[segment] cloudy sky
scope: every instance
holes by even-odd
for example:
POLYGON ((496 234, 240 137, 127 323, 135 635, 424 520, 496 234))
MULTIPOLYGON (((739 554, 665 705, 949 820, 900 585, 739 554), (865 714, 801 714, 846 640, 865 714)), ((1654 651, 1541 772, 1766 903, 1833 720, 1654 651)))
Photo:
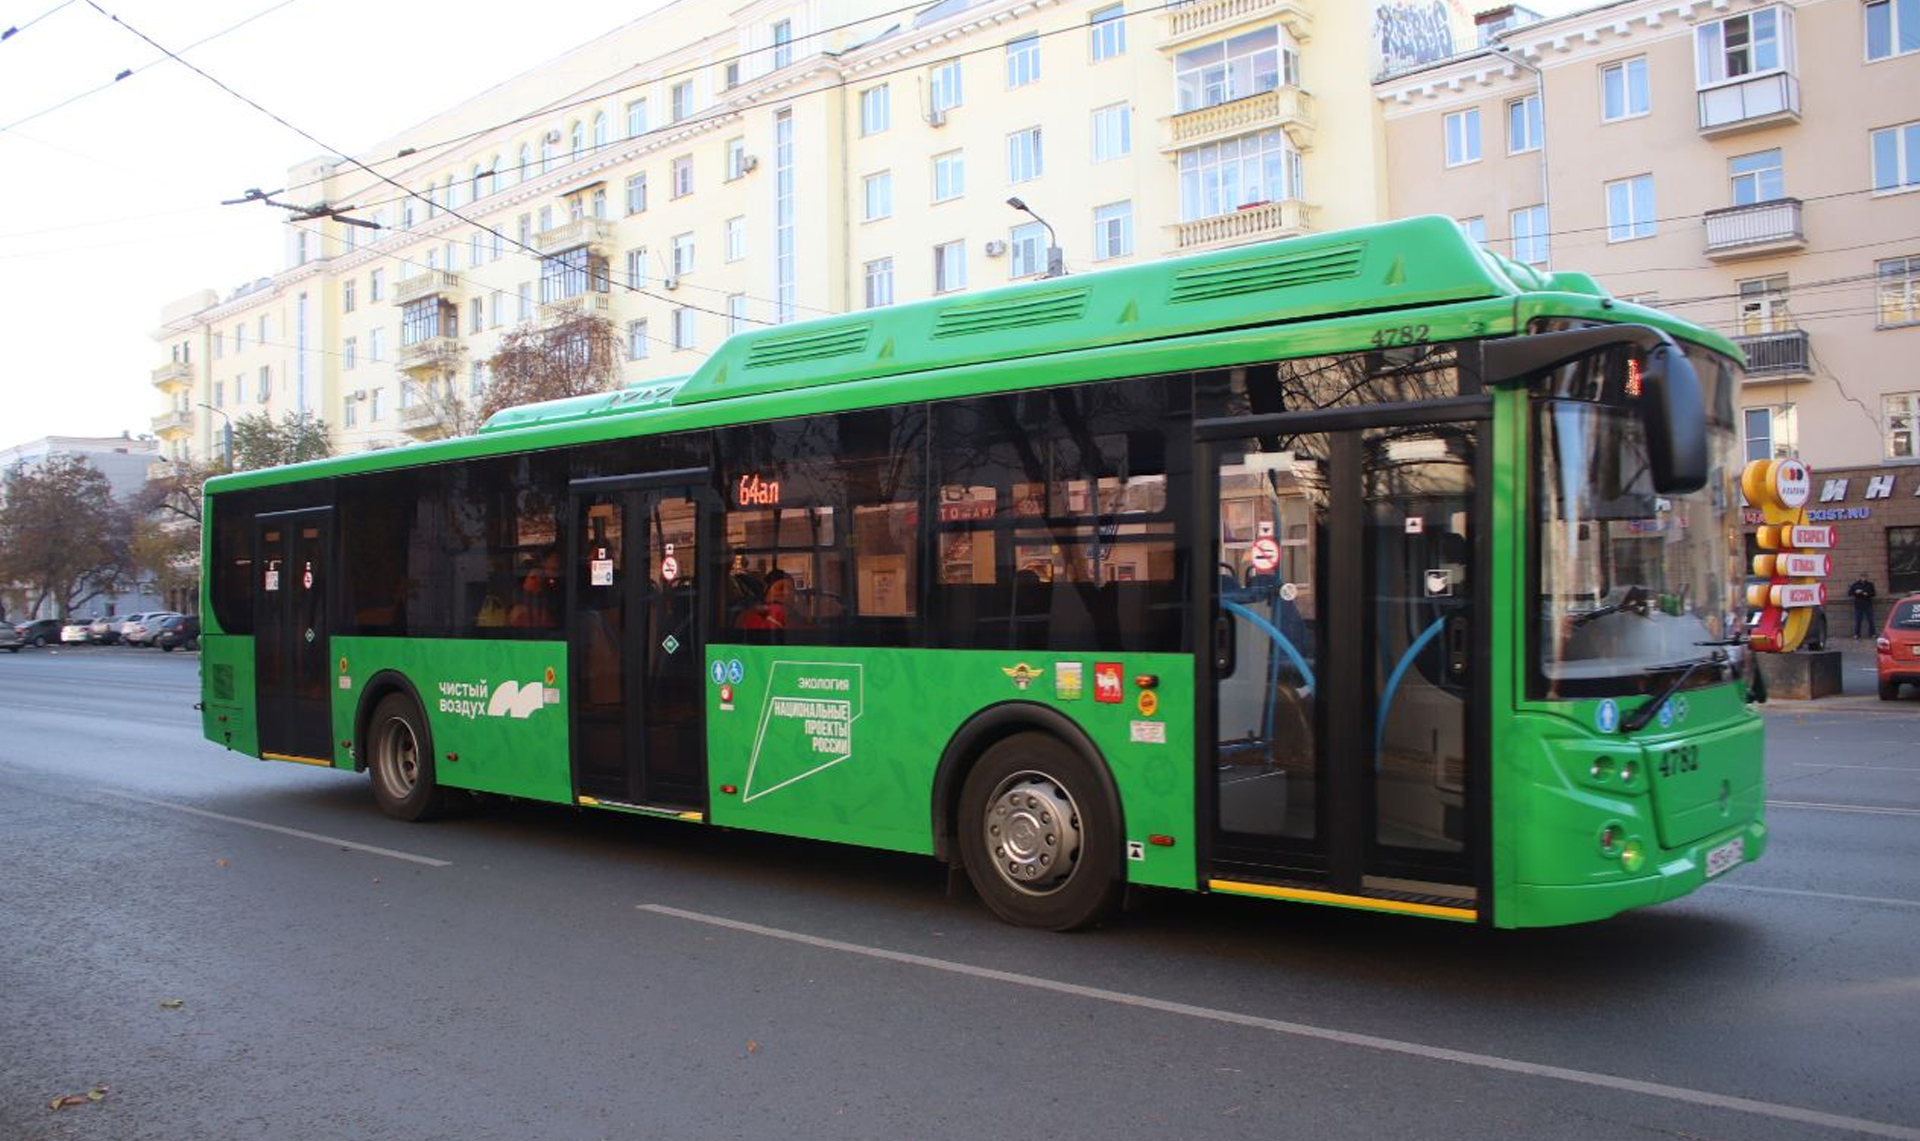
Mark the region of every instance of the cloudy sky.
MULTIPOLYGON (((332 147, 355 153, 432 113, 669 1, 655 0, 549 10, 485 0, 458 5, 332 0, 0 0, 0 28, 20 29, 0 44, 0 330, 9 353, 0 366, 0 448, 50 434, 101 435, 147 432, 160 403, 148 375, 165 357, 150 336, 164 304, 205 287, 226 295, 235 285, 282 268, 282 239, 276 213, 260 206, 220 206, 250 187, 278 188, 288 167, 322 153, 315 145, 159 53, 137 30, 332 147)), ((1587 6, 1574 0, 1548 0, 1532 5, 1551 14, 1587 6)))

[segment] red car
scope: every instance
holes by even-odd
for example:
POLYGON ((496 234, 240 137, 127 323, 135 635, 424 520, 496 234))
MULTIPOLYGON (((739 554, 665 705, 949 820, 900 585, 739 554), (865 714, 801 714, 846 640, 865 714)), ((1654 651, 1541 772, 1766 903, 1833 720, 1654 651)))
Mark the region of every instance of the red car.
POLYGON ((1897 699, 1901 683, 1906 682, 1920 686, 1920 593, 1902 597, 1892 606, 1886 625, 1876 643, 1879 690, 1881 700, 1897 699))

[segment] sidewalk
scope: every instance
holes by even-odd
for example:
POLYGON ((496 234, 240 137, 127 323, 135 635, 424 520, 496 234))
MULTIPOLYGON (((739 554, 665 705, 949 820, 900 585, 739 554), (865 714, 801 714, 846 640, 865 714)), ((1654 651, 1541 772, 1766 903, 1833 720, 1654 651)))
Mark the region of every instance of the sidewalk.
POLYGON ((1870 638, 1831 637, 1827 646, 1842 653, 1842 694, 1810 701, 1770 700, 1762 709, 1775 708, 1797 712, 1820 711, 1868 711, 1895 714, 1920 715, 1920 697, 1913 686, 1903 688, 1900 701, 1883 703, 1878 697, 1875 640, 1870 638))

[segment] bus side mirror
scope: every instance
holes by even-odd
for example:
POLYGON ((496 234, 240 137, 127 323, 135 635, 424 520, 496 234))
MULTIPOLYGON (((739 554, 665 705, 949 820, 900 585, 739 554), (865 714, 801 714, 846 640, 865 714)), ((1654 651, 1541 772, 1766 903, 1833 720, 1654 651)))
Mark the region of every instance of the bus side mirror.
POLYGON ((1638 368, 1644 403, 1642 413, 1647 426, 1651 474, 1655 491, 1663 495, 1684 495, 1704 488, 1708 477, 1708 459, 1706 414, 1698 377, 1687 357, 1669 343, 1653 347, 1642 357, 1630 358, 1628 369, 1638 368))

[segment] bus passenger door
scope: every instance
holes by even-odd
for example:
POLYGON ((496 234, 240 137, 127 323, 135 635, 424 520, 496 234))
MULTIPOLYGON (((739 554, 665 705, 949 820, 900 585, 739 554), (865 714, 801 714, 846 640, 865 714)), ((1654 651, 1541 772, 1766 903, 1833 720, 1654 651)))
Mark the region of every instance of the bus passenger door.
POLYGON ((1474 914, 1484 855, 1484 678, 1482 545, 1487 520, 1481 421, 1425 422, 1403 407, 1397 424, 1368 426, 1348 412, 1265 417, 1257 435, 1218 438, 1210 447, 1218 508, 1210 660, 1213 726, 1212 879, 1259 884, 1264 893, 1362 897, 1385 909, 1436 906, 1464 918, 1474 914))
POLYGON ((259 747, 264 757, 332 765, 331 682, 327 597, 329 592, 331 509, 320 508, 260 515, 256 523, 257 547, 255 605, 255 676, 259 747))
POLYGON ((704 703, 705 584, 699 575, 700 553, 709 524, 704 485, 689 482, 688 472, 663 476, 582 480, 573 484, 570 597, 575 789, 579 796, 620 805, 672 811, 705 809, 704 703))

